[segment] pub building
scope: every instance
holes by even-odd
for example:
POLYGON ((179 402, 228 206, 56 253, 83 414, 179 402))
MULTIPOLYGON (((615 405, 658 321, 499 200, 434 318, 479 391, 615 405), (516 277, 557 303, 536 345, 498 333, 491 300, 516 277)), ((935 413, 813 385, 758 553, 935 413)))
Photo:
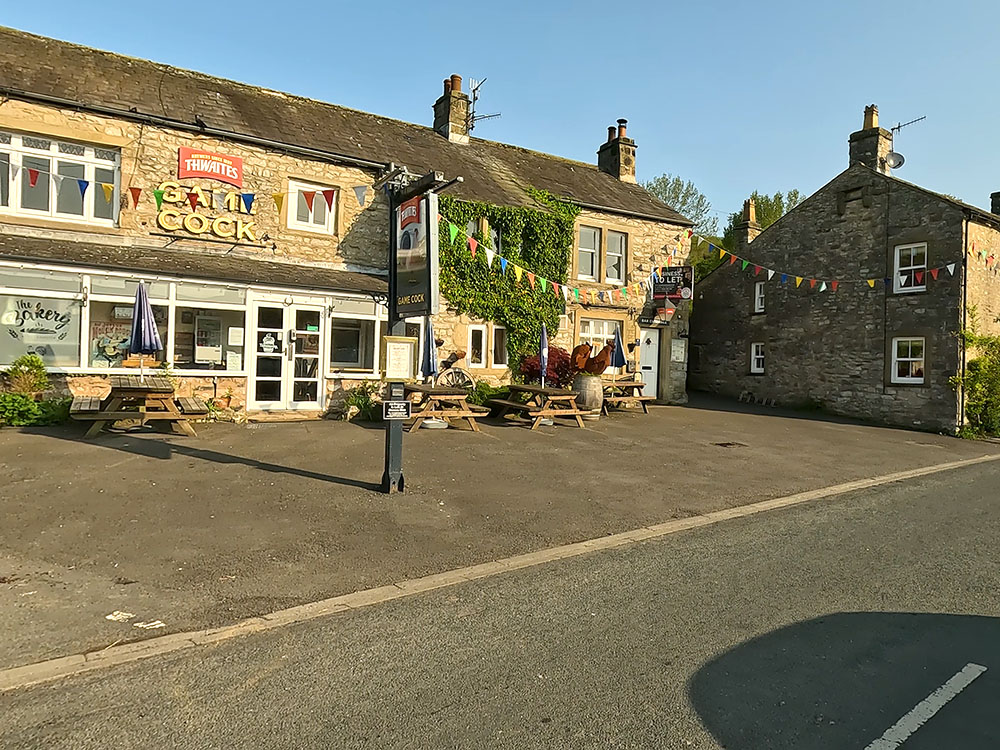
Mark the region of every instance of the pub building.
MULTIPOLYGON (((107 375, 135 373, 127 344, 136 285, 145 281, 164 348, 158 358, 178 380, 180 394, 208 398, 228 395, 250 413, 325 412, 338 404, 346 388, 383 376, 387 288, 388 201, 375 185, 394 162, 419 175, 433 169, 465 180, 450 192, 457 197, 509 206, 533 206, 528 188, 544 189, 581 207, 570 276, 581 289, 611 289, 646 277, 653 268, 683 261, 689 251, 688 220, 649 196, 635 181, 635 146, 622 124, 609 132, 594 166, 468 136, 468 98, 457 75, 445 81, 445 92, 434 105, 434 128, 418 125, 0 27, 0 369, 25 353, 38 353, 59 383, 78 396, 105 391, 107 375)), ((551 343, 569 348, 583 340, 602 345, 619 328, 634 348, 635 366, 662 402, 684 400, 686 320, 668 321, 632 304, 592 305, 571 300, 551 343)), ((456 364, 497 383, 509 377, 505 332, 501 327, 456 313, 444 298, 434 324, 442 358, 463 352, 456 364)), ((423 337, 423 321, 407 321, 406 335, 423 337)))

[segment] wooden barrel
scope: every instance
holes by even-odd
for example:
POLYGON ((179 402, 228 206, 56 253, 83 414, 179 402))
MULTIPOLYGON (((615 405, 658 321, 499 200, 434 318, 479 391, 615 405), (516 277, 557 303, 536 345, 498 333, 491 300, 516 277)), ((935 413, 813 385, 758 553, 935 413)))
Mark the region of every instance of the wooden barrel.
POLYGON ((603 400, 603 391, 601 376, 584 373, 578 373, 575 377, 571 388, 578 393, 576 401, 579 409, 591 410, 594 418, 599 417, 603 400))

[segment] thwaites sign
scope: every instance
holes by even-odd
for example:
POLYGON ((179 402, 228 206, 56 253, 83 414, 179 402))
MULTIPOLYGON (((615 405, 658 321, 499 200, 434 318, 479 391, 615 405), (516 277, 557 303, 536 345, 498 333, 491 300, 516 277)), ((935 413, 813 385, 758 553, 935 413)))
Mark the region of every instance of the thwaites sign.
POLYGON ((694 271, 692 266, 673 266, 661 268, 653 284, 652 298, 658 308, 667 307, 663 303, 664 299, 674 304, 680 301, 693 299, 694 271))
POLYGON ((237 157, 213 153, 188 147, 179 147, 178 152, 178 179, 214 179, 238 187, 243 188, 243 161, 241 157, 237 157))
POLYGON ((396 206, 395 213, 394 242, 391 270, 395 277, 395 307, 398 317, 426 316, 436 314, 439 307, 438 280, 438 196, 430 192, 412 198, 396 206))

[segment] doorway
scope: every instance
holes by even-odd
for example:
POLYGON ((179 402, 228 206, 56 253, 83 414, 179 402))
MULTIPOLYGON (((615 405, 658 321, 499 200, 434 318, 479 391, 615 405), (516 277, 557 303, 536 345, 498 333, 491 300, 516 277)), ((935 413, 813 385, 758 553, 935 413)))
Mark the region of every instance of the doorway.
POLYGON ((660 329, 640 328, 640 340, 639 377, 645 384, 642 393, 646 396, 658 397, 660 329))
POLYGON ((253 322, 254 360, 252 364, 249 400, 253 408, 260 410, 319 410, 323 407, 324 386, 323 382, 322 333, 323 308, 318 306, 258 302, 253 307, 253 322))

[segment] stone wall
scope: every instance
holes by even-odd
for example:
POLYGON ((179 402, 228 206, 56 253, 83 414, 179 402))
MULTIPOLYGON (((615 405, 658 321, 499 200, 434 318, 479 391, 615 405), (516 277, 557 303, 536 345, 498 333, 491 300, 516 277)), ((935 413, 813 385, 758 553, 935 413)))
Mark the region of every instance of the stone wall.
MULTIPOLYGON (((256 197, 248 216, 244 210, 219 209, 214 206, 198 205, 198 212, 210 218, 221 217, 252 222, 256 243, 244 238, 243 243, 255 246, 241 249, 241 254, 257 254, 260 258, 344 267, 385 268, 387 241, 385 196, 372 190, 373 172, 210 137, 9 99, 0 108, 0 128, 118 148, 122 155, 120 228, 110 233, 144 238, 160 245, 170 241, 154 234, 167 234, 192 241, 183 243, 189 250, 204 246, 217 251, 218 246, 199 242, 199 238, 219 239, 208 233, 199 235, 183 230, 169 232, 157 224, 158 211, 153 193, 164 181, 178 181, 178 147, 187 146, 243 158, 244 186, 238 189, 215 180, 193 179, 180 181, 183 188, 254 193, 256 197), (330 235, 288 228, 288 210, 295 210, 297 195, 288 195, 290 178, 336 189, 334 234, 330 235), (368 185, 366 207, 360 209, 353 187, 368 185), (143 189, 138 206, 134 209, 128 190, 131 186, 143 189), (271 195, 285 193, 280 212, 271 195)), ((53 227, 52 222, 5 215, 4 222, 53 227)), ((107 233, 107 228, 59 223, 60 227, 107 233)), ((187 201, 174 205, 182 214, 192 213, 187 201)), ((314 200, 323 201, 323 195, 316 195, 314 200)))
POLYGON ((817 407, 833 413, 921 429, 954 432, 959 402, 948 380, 959 368, 960 348, 956 334, 961 326, 963 215, 953 204, 857 165, 847 170, 762 233, 745 251, 751 262, 779 272, 765 286, 765 313, 753 313, 754 283, 768 278, 727 262, 707 277, 696 291, 692 323, 690 388, 736 397, 745 394, 794 407, 817 407), (928 278, 926 292, 896 295, 881 280, 892 276, 895 245, 927 241, 929 268, 957 262, 954 277, 942 270, 936 281, 928 278), (891 342, 894 336, 925 336, 927 349, 924 385, 906 386, 890 384, 891 342), (765 374, 750 375, 750 348, 753 342, 765 343, 765 374), (808 278, 839 280, 838 290, 810 288, 808 278), (795 287, 794 275, 807 279, 795 287), (787 283, 780 284, 782 272, 789 274, 787 283), (864 280, 877 279, 873 289, 864 280))

